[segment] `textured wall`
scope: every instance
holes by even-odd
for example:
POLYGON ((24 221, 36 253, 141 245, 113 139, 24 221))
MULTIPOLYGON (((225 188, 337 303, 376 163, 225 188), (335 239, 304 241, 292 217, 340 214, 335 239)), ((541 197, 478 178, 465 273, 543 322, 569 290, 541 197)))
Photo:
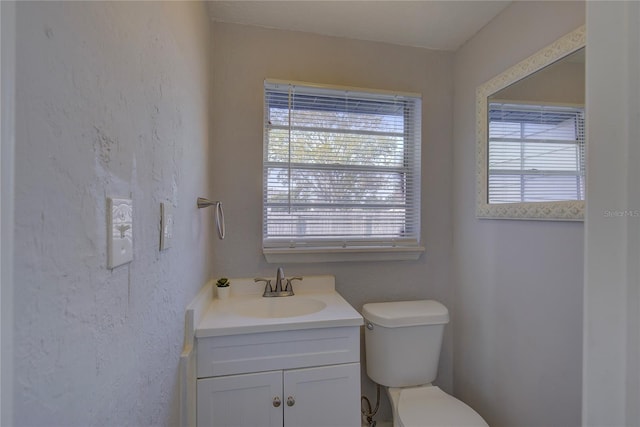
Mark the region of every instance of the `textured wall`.
POLYGON ((454 331, 454 393, 478 410, 491 426, 580 426, 581 392, 583 251, 583 224, 537 221, 479 220, 475 218, 475 95, 476 87, 584 23, 584 2, 514 2, 456 53, 454 67, 454 268, 455 308, 453 321, 454 331))
POLYGON ((21 426, 118 426, 175 425, 177 421, 177 364, 182 345, 184 308, 210 276, 210 218, 195 208, 196 196, 208 194, 208 140, 209 24, 204 4, 197 2, 19 2, 17 9, 17 84, 15 278, 15 424, 21 426), (111 271, 106 268, 106 200, 107 196, 130 197, 134 200, 134 262, 111 271), (169 202, 175 206, 174 248, 159 253, 159 202, 169 202))
MULTIPOLYGON (((451 149, 452 54, 407 47, 237 25, 216 23, 213 30, 212 131, 212 164, 215 168, 214 195, 224 201, 227 218, 227 240, 215 242, 214 270, 221 275, 245 277, 275 275, 276 265, 267 265, 261 250, 263 79, 268 78, 284 79, 423 93, 422 239, 427 251, 418 261, 403 262, 299 264, 283 265, 287 275, 332 274, 336 276, 337 290, 358 310, 365 302, 425 298, 435 298, 449 306, 452 300, 450 277, 451 259, 451 149)), ((451 390, 451 328, 447 328, 438 382, 447 390, 451 390)), ((374 391, 369 380, 363 375, 364 392, 375 399, 374 391)), ((385 406, 381 418, 390 417, 385 406)))

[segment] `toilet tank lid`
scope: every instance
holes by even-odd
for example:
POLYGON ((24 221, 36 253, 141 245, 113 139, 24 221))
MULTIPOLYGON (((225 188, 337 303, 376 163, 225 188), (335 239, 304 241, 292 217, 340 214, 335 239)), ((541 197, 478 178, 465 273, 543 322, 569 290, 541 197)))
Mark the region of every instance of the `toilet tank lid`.
POLYGON ((374 324, 385 327, 417 326, 419 325, 442 324, 448 323, 449 317, 447 308, 442 304, 434 300, 418 300, 416 301, 407 301, 372 303, 368 303, 363 306, 362 315, 368 321, 374 324))

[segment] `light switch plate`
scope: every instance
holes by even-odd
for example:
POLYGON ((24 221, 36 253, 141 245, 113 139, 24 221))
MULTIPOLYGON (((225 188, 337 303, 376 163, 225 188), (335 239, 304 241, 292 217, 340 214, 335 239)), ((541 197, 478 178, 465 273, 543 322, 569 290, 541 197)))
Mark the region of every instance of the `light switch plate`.
POLYGON ((107 238, 108 250, 108 268, 112 269, 118 266, 131 262, 133 259, 133 207, 131 199, 127 199, 107 198, 107 223, 108 234, 107 238))
POLYGON ((161 251, 169 248, 172 246, 174 225, 174 221, 173 208, 171 204, 167 203, 160 203, 161 219, 160 247, 161 251))

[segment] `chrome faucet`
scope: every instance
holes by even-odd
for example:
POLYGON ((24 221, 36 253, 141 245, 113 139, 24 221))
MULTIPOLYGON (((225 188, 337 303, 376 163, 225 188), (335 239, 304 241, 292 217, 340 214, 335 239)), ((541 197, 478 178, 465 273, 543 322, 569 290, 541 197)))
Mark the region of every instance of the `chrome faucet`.
POLYGON ((282 267, 278 267, 276 277, 275 292, 282 292, 282 282, 285 278, 284 276, 284 272, 282 267))
POLYGON ((293 280, 302 280, 302 277, 294 277, 287 279, 284 274, 283 268, 279 267, 277 270, 276 279, 275 290, 271 284, 271 279, 257 278, 253 279, 256 283, 261 282, 265 282, 265 289, 262 297, 274 297, 293 296, 294 294, 292 283, 293 280), (283 290, 282 282, 286 280, 286 284, 283 290))

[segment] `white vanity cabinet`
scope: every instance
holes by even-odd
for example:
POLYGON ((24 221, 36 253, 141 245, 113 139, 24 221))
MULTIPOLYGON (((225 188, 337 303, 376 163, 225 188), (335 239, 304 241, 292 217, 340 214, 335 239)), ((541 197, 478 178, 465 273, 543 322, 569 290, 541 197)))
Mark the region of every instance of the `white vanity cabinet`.
POLYGON ((287 426, 304 427, 359 426, 359 395, 360 367, 358 363, 351 364, 326 366, 312 368, 216 377, 198 380, 197 422, 199 427, 209 426, 218 427, 280 427, 287 426))
POLYGON ((244 334, 201 338, 197 338, 197 427, 360 427, 360 335, 358 326, 349 326, 244 334))
POLYGON ((272 371, 267 372, 198 379, 197 384, 197 427, 226 426, 243 426, 282 427, 284 414, 282 404, 283 385, 282 380, 282 371, 272 371))
POLYGON ((229 278, 232 284, 231 295, 224 299, 216 298, 214 279, 205 285, 187 308, 185 315, 185 339, 180 361, 180 427, 360 427, 360 332, 364 319, 335 289, 335 277, 325 276, 304 276, 304 280, 295 284, 295 296, 263 298, 263 287, 257 287, 253 278, 229 278))

